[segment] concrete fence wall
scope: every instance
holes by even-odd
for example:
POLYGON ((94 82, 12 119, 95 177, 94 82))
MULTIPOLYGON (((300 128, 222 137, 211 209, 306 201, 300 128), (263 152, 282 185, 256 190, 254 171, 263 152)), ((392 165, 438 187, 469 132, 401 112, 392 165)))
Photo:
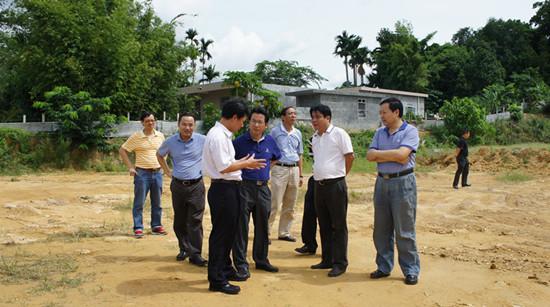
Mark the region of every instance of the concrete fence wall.
MULTIPOLYGON (((55 122, 28 122, 24 123, 0 123, 0 127, 20 129, 35 133, 38 132, 52 132, 58 129, 58 124, 55 122)), ((114 132, 106 137, 128 137, 137 131, 141 130, 143 127, 140 121, 131 121, 114 126, 114 132)), ((157 121, 157 125, 156 129, 162 132, 165 136, 169 136, 177 132, 178 129, 176 121, 157 121)), ((196 123, 196 132, 202 132, 202 121, 198 120, 196 123)))

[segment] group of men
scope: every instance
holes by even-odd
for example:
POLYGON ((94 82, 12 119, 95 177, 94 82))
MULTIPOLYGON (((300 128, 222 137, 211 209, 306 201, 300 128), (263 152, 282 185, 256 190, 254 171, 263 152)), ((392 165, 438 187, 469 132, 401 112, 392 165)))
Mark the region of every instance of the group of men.
MULTIPOLYGON (((208 266, 209 290, 238 295, 240 288, 229 281, 246 281, 250 276, 249 264, 246 259, 250 216, 254 223, 254 236, 252 254, 256 269, 271 272, 279 271, 269 260, 270 231, 280 210, 280 218, 277 233, 279 240, 296 242, 291 232, 298 192, 303 183, 302 162, 303 149, 302 134, 294 125, 297 117, 295 107, 286 107, 281 112, 281 123, 272 128, 270 134, 265 133, 270 119, 266 110, 260 107, 249 110, 245 101, 240 98, 232 98, 223 105, 221 117, 205 136, 194 132, 195 120, 191 114, 183 114, 178 121, 178 133, 165 140, 162 134, 154 129, 154 116, 146 112, 141 119, 144 129, 130 137, 121 147, 120 154, 134 180, 134 235, 140 239, 143 235, 142 211, 147 192, 151 193, 151 234, 167 234, 161 223, 162 172, 172 178, 170 186, 174 211, 174 231, 178 239, 180 251, 176 258, 181 261, 189 258, 189 262, 198 266, 208 266), (202 176, 210 176, 210 185, 207 194, 212 226, 209 238, 208 262, 201 255, 203 236, 202 220, 205 206, 205 187, 202 176), (233 140, 234 135, 243 127, 245 119, 249 119, 248 130, 233 140), (135 167, 128 157, 128 152, 136 152, 135 167), (171 158, 173 170, 167 165, 166 156, 171 158)), ((387 98, 380 103, 380 116, 384 126, 376 131, 367 154, 367 160, 378 162, 378 175, 375 186, 374 201, 375 208, 374 241, 377 252, 376 261, 378 269, 369 275, 375 279, 389 276, 393 266, 394 240, 397 244, 399 262, 407 284, 417 284, 419 272, 419 257, 416 249, 415 226, 416 207, 415 154, 419 142, 417 129, 402 120, 403 106, 397 98, 387 98)), ((313 175, 309 180, 305 199, 302 229, 303 246, 294 250, 301 254, 316 254, 316 228, 319 223, 321 245, 321 261, 310 269, 328 269, 328 277, 337 277, 346 272, 348 264, 347 194, 346 175, 350 172, 355 157, 350 136, 346 131, 333 125, 331 109, 323 104, 310 108, 311 123, 315 131, 310 142, 313 155, 313 175)))

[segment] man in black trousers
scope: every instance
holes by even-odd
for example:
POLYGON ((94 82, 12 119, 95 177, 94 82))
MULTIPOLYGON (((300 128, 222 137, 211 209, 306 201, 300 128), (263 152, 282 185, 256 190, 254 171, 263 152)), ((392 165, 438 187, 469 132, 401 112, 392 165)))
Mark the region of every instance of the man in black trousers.
POLYGON ((328 106, 320 104, 309 109, 313 126, 316 131, 313 136, 312 144, 314 156, 313 174, 315 182, 314 191, 314 203, 319 222, 321 239, 322 257, 321 263, 311 266, 312 269, 331 269, 328 274, 329 277, 336 277, 344 274, 348 266, 347 251, 348 240, 347 219, 347 209, 348 201, 345 177, 351 169, 354 157, 351 139, 345 130, 331 125, 331 111, 328 106))
POLYGON ((230 294, 236 294, 240 293, 240 287, 229 284, 229 280, 240 281, 234 277, 235 271, 231 264, 230 252, 236 237, 241 213, 243 209, 241 198, 241 169, 257 169, 264 168, 266 164, 264 159, 256 159, 252 156, 246 156, 239 160, 235 160, 235 152, 232 141, 233 134, 242 128, 248 114, 248 110, 245 101, 241 98, 232 98, 225 103, 222 109, 221 119, 207 134, 203 151, 202 161, 204 175, 211 177, 211 184, 207 195, 211 214, 212 228, 209 239, 209 255, 208 270, 209 290, 230 294))
MULTIPOLYGON (((317 215, 315 210, 314 197, 314 190, 315 182, 313 176, 308 179, 307 188, 304 199, 304 204, 301 234, 302 241, 304 245, 301 247, 295 249, 296 252, 303 255, 314 255, 318 246, 316 238, 317 224, 317 215)), ((310 138, 308 147, 309 151, 309 156, 313 158, 313 151, 311 145, 311 140, 310 138)))
POLYGON ((248 155, 270 161, 265 168, 252 170, 248 169, 242 169, 242 182, 241 193, 244 209, 242 213, 236 240, 233 247, 233 262, 237 270, 237 277, 245 280, 250 276, 249 265, 246 259, 250 216, 252 216, 254 223, 254 236, 252 252, 252 257, 256 265, 256 269, 271 272, 278 272, 278 268, 272 265, 268 258, 269 236, 269 219, 271 208, 271 192, 268 185, 270 177, 270 165, 280 159, 281 153, 274 139, 269 135, 264 135, 269 119, 266 109, 259 107, 252 110, 249 123, 249 130, 233 141, 236 153, 235 159, 239 159, 248 155))
POLYGON ((458 184, 460 176, 462 175, 461 183, 462 187, 467 187, 472 186, 468 182, 467 178, 468 178, 469 171, 468 150, 468 146, 467 141, 470 137, 470 132, 468 129, 464 129, 462 135, 459 140, 457 144, 456 153, 457 169, 454 177, 453 186, 454 189, 458 189, 458 184))

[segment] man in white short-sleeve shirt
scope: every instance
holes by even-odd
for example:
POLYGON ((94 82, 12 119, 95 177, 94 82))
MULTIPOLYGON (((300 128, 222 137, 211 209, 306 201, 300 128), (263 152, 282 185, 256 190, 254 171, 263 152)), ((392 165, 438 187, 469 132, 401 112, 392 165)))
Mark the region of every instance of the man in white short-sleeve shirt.
POLYGON ((345 273, 348 265, 347 252, 348 234, 346 217, 348 201, 345 177, 350 171, 354 159, 354 155, 351 140, 346 131, 331 124, 331 111, 328 106, 320 104, 311 108, 310 112, 313 127, 316 131, 313 136, 312 147, 314 156, 313 175, 315 181, 314 194, 314 201, 319 223, 322 252, 322 259, 320 263, 310 267, 313 269, 331 269, 328 274, 329 277, 336 277, 345 273))

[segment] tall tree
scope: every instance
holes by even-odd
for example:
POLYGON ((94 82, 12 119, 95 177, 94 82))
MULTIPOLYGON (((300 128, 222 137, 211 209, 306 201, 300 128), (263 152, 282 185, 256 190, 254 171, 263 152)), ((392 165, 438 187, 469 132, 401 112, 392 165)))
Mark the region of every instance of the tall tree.
POLYGON ((344 58, 344 64, 346 72, 346 83, 349 84, 348 60, 351 55, 352 50, 354 50, 350 48, 350 43, 358 37, 353 34, 349 35, 345 30, 340 34, 335 37, 336 42, 336 46, 333 54, 338 56, 344 58))
POLYGON ((360 47, 355 49, 352 53, 350 61, 354 66, 361 79, 361 86, 365 84, 364 80, 364 76, 366 73, 364 66, 365 65, 371 65, 370 52, 368 48, 366 47, 360 47))
POLYGON ((358 50, 360 45, 362 41, 362 37, 357 36, 349 40, 349 45, 347 46, 350 57, 349 64, 352 69, 353 75, 353 85, 357 87, 357 69, 360 64, 362 60, 358 55, 358 50))
POLYGON ((220 76, 220 72, 216 71, 215 66, 216 65, 210 65, 206 67, 203 72, 204 78, 199 81, 199 83, 206 82, 211 83, 213 79, 214 79, 220 76))
POLYGON ((201 56, 200 61, 202 64, 203 80, 204 78, 205 64, 207 60, 211 60, 212 56, 209 51, 209 47, 213 44, 213 40, 208 39, 208 40, 203 39, 205 38, 201 38, 200 41, 199 51, 201 56))
POLYGON ((195 77, 197 68, 196 59, 197 61, 199 55, 199 51, 198 46, 199 46, 198 33, 195 29, 191 28, 186 31, 186 35, 185 40, 189 42, 190 46, 194 48, 196 52, 191 52, 190 55, 191 67, 192 73, 191 77, 192 79, 191 84, 195 84, 195 77))
POLYGON ((538 65, 540 72, 547 84, 550 84, 550 0, 545 0, 536 2, 533 5, 533 9, 537 9, 537 11, 530 21, 531 25, 534 26, 535 32, 533 42, 533 46, 539 55, 538 65))
POLYGON ((320 87, 321 82, 326 81, 326 79, 317 73, 310 67, 305 67, 299 66, 299 63, 295 61, 278 60, 276 61, 263 61, 256 64, 255 69, 253 73, 259 77, 263 83, 268 83, 303 87, 314 84, 320 87))

